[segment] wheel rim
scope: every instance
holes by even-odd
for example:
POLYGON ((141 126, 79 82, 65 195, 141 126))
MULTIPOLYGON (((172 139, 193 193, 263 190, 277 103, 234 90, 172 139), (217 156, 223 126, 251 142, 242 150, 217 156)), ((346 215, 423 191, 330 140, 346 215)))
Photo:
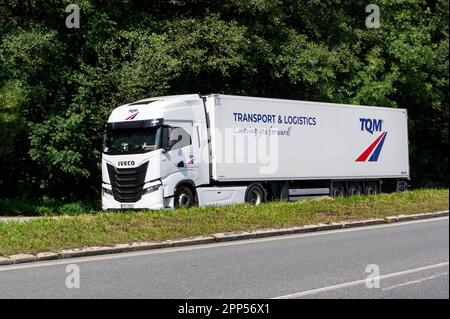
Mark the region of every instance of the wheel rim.
POLYGON ((259 205, 261 202, 261 196, 260 192, 256 190, 252 190, 250 194, 250 203, 254 205, 259 205))
POLYGON ((342 191, 341 187, 336 187, 335 189, 334 187, 333 193, 333 197, 339 198, 343 197, 343 189, 342 191))
POLYGON ((178 201, 179 206, 191 206, 191 201, 190 196, 184 193, 180 194, 178 201))
POLYGON ((375 186, 371 185, 372 186, 368 186, 367 193, 368 195, 372 195, 376 194, 376 190, 375 186))
POLYGON ((361 191, 359 187, 353 186, 351 187, 349 192, 351 196, 356 196, 361 194, 361 191))

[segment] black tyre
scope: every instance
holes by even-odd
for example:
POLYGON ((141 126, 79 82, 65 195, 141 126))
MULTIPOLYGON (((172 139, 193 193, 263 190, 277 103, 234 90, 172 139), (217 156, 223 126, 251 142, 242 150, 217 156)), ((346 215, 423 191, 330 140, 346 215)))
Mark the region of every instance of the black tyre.
POLYGON ((183 185, 182 185, 178 187, 177 186, 174 197, 174 202, 175 208, 184 207, 191 207, 195 205, 195 196, 191 188, 183 185))
POLYGON ((346 192, 345 189, 344 184, 340 183, 334 183, 330 191, 330 196, 334 198, 341 198, 346 196, 346 192))
POLYGON ((288 201, 289 199, 289 187, 286 185, 282 187, 280 194, 280 200, 283 201, 288 201))
POLYGON ((348 196, 357 196, 362 194, 363 193, 362 188, 360 184, 355 182, 349 185, 348 192, 348 196))
POLYGON ((365 195, 375 195, 379 193, 379 190, 378 183, 372 182, 370 182, 366 184, 365 189, 364 191, 365 195))
POLYGON ((245 202, 254 205, 258 205, 266 201, 266 195, 262 187, 257 184, 251 184, 247 189, 245 197, 245 202))

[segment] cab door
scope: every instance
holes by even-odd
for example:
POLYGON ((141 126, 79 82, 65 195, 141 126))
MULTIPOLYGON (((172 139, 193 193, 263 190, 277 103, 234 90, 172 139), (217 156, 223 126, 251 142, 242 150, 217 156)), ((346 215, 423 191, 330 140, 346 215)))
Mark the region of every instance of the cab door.
POLYGON ((174 123, 167 123, 168 125, 162 127, 162 139, 161 143, 164 150, 162 161, 162 175, 165 177, 178 172, 185 176, 183 178, 195 181, 198 179, 198 171, 196 168, 197 164, 194 158, 192 140, 193 127, 192 122, 178 122, 174 123))

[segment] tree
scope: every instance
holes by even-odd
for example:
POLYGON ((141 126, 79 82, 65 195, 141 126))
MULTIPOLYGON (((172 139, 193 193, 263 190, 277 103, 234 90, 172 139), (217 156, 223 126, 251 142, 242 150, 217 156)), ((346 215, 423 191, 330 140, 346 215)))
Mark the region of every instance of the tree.
POLYGON ((380 29, 366 29, 366 2, 334 0, 249 0, 214 1, 180 0, 143 2, 134 0, 104 2, 91 0, 78 1, 81 11, 81 29, 66 29, 65 22, 67 1, 58 0, 42 1, 0 0, 0 196, 52 197, 70 200, 97 197, 100 183, 100 154, 104 125, 111 110, 119 105, 145 97, 170 94, 212 92, 408 108, 412 182, 414 186, 448 185, 448 153, 441 150, 448 150, 448 1, 442 0, 380 0, 381 25, 380 29))

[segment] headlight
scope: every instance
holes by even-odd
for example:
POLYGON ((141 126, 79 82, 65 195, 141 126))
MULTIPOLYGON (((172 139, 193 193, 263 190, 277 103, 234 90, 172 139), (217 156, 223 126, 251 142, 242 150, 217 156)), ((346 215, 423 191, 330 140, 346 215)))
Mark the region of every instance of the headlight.
POLYGON ((151 186, 143 190, 143 195, 153 192, 158 190, 161 185, 162 184, 158 184, 158 185, 151 186))
POLYGON ((104 193, 112 196, 113 195, 112 190, 104 188, 103 186, 102 189, 102 190, 104 193))

